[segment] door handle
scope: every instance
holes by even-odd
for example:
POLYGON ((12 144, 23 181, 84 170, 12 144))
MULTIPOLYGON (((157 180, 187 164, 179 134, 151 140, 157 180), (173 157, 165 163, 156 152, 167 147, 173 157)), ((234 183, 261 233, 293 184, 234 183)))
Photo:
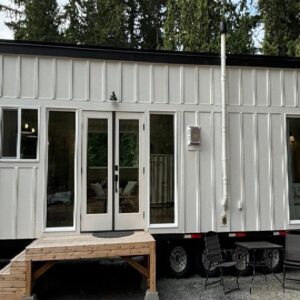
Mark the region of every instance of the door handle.
POLYGON ((115 191, 117 194, 118 190, 118 174, 116 174, 114 175, 115 187, 115 191))

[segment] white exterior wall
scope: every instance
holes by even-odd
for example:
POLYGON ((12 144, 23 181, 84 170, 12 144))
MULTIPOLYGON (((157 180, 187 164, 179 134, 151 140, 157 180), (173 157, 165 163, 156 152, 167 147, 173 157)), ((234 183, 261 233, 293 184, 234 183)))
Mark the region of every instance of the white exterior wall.
MULTIPOLYGON (((210 230, 223 231, 249 231, 300 228, 300 224, 289 225, 287 156, 286 141, 286 114, 297 115, 299 112, 299 98, 300 74, 299 70, 235 67, 228 68, 229 134, 229 226, 221 226, 221 201, 222 197, 221 164, 221 105, 220 68, 216 66, 175 65, 45 57, 8 55, 1 55, 0 60, 0 107, 34 107, 39 109, 40 118, 39 137, 39 160, 35 162, 0 160, 0 239, 31 238, 38 236, 44 231, 46 192, 46 171, 47 159, 46 154, 47 108, 69 108, 78 111, 78 145, 81 145, 81 119, 83 110, 145 112, 147 129, 149 127, 149 111, 174 112, 176 122, 176 152, 177 172, 175 180, 178 212, 177 223, 171 228, 151 229, 156 233, 206 232, 210 230), (201 146, 199 151, 190 151, 186 145, 186 129, 188 125, 201 125, 201 146), (120 102, 111 104, 108 100, 113 90, 120 102)), ((80 232, 80 201, 81 189, 80 184, 77 187, 76 220, 75 225, 76 231, 80 232)), ((81 168, 81 150, 79 146, 78 150, 77 169, 81 168)), ((145 156, 149 162, 149 152, 145 156)), ((82 178, 77 174, 80 183, 82 178)))

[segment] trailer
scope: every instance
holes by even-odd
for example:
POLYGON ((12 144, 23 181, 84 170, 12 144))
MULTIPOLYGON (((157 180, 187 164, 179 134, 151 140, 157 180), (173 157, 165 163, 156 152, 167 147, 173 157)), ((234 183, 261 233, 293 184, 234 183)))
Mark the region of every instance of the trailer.
MULTIPOLYGON (((2 244, 17 241, 31 240, 54 233, 77 234, 84 232, 146 230, 156 238, 158 254, 175 277, 186 276, 196 264, 202 272, 208 267, 203 248, 203 234, 212 231, 218 232, 224 246, 233 246, 237 239, 261 239, 282 242, 287 231, 300 228, 300 109, 300 59, 291 57, 276 57, 257 55, 227 55, 226 102, 228 162, 228 202, 224 204, 222 194, 222 118, 220 58, 217 54, 135 50, 74 45, 1 40, 0 45, 0 237, 2 244)), ((239 260, 237 271, 246 269, 247 253, 237 248, 234 255, 239 260)), ((273 258, 273 269, 279 268, 281 256, 277 253, 264 253, 265 259, 273 258)))

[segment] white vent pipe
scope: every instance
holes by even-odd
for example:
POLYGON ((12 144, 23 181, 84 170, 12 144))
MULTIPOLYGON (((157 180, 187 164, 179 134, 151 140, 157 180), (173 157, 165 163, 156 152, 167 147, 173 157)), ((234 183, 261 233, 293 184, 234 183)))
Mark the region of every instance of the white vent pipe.
POLYGON ((222 178, 223 196, 221 204, 222 208, 221 221, 224 226, 228 225, 228 221, 227 212, 229 203, 228 188, 228 158, 227 135, 227 112, 226 89, 226 35, 227 31, 226 24, 223 20, 220 24, 221 42, 221 86, 222 108, 222 124, 221 122, 222 130, 222 178))

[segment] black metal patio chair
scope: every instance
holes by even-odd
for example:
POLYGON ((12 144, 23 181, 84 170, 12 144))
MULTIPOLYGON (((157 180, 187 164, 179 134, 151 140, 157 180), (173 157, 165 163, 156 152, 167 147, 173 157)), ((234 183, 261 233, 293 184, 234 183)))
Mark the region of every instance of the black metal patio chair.
POLYGON ((232 267, 236 265, 237 261, 226 261, 224 258, 224 251, 221 250, 218 235, 214 233, 210 233, 205 235, 204 239, 205 243, 205 248, 207 259, 209 263, 209 267, 208 267, 206 276, 205 285, 204 289, 211 285, 218 283, 223 286, 224 295, 229 293, 240 289, 239 284, 239 279, 240 273, 236 277, 236 285, 234 288, 226 290, 223 277, 224 273, 224 269, 232 267), (208 276, 211 268, 218 268, 220 273, 220 278, 217 280, 208 283, 208 276))
POLYGON ((290 233, 286 236, 285 245, 285 253, 283 263, 283 280, 282 284, 283 288, 283 292, 284 292, 286 288, 300 290, 292 286, 287 287, 286 284, 286 280, 300 282, 300 278, 291 277, 287 277, 286 274, 287 269, 300 269, 300 233, 290 233))

